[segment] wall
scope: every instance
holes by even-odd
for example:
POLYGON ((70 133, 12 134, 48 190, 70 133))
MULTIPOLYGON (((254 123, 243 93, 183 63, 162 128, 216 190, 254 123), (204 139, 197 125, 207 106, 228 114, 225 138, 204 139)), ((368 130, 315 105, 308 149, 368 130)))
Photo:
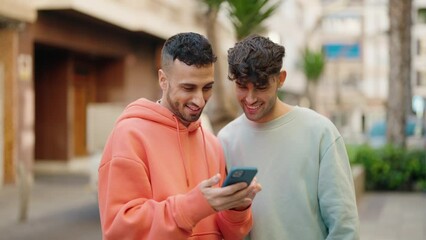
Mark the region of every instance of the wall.
POLYGON ((104 146, 109 135, 113 128, 115 122, 118 117, 122 112, 124 110, 125 106, 115 103, 92 103, 88 105, 87 122, 87 143, 88 151, 90 155, 98 153, 103 151, 104 146))
POLYGON ((4 99, 4 66, 0 61, 0 189, 3 185, 4 169, 4 130, 2 126, 4 126, 4 99))
POLYGON ((159 86, 157 73, 158 67, 154 61, 159 53, 158 49, 162 46, 162 42, 156 43, 158 44, 146 42, 145 43, 141 42, 140 46, 137 46, 138 49, 128 55, 125 60, 125 78, 123 99, 125 104, 142 97, 155 101, 161 97, 161 90, 159 86))
POLYGON ((18 38, 17 31, 11 27, 0 29, 0 62, 4 62, 4 89, 3 87, 4 95, 4 105, 3 103, 4 110, 3 112, 4 116, 3 120, 4 125, 0 126, 3 128, 4 154, 3 153, 4 161, 4 174, 3 179, 4 183, 11 183, 15 181, 15 169, 16 147, 16 132, 15 130, 17 126, 17 103, 16 68, 16 62, 15 60, 17 56, 18 46, 18 38))

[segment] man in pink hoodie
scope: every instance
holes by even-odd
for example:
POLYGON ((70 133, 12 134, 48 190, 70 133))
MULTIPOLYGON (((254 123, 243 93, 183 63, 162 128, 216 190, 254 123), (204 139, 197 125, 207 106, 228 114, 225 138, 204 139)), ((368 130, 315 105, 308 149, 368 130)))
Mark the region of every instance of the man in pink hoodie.
POLYGON ((215 136, 209 132, 203 130, 199 119, 203 109, 211 95, 214 82, 214 63, 216 59, 208 40, 198 33, 180 33, 169 38, 163 46, 161 58, 161 68, 158 72, 159 83, 163 93, 161 99, 155 103, 142 98, 128 105, 117 121, 105 147, 99 171, 99 202, 103 239, 148 239, 163 240, 186 239, 243 239, 252 227, 251 203, 256 194, 262 188, 254 180, 249 187, 244 182, 225 187, 220 187, 226 174, 223 150, 215 136))

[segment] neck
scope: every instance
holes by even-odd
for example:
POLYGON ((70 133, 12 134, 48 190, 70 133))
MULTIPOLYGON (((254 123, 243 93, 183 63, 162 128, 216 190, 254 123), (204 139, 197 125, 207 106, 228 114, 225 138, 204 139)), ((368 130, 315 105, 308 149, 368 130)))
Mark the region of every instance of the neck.
POLYGON ((282 116, 286 114, 292 110, 292 106, 289 105, 285 103, 278 99, 277 102, 276 106, 277 116, 282 116))

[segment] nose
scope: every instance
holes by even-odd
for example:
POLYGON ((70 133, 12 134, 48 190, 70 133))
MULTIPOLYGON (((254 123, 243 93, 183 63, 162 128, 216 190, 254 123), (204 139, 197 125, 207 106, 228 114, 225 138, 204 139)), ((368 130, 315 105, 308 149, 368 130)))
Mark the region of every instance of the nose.
POLYGON ((254 89, 251 89, 247 91, 247 94, 245 100, 248 104, 252 104, 256 102, 257 100, 257 99, 253 90, 254 89))
POLYGON ((201 108, 203 108, 205 104, 205 101, 204 96, 202 91, 197 91, 194 96, 192 100, 193 103, 197 106, 201 108))

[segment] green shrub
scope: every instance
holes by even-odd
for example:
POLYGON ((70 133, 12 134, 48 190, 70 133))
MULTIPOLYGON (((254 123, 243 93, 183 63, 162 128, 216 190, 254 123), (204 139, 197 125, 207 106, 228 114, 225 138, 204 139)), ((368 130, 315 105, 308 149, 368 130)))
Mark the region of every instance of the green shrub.
POLYGON ((348 154, 350 158, 351 164, 359 164, 363 165, 366 172, 366 190, 387 190, 410 191, 426 191, 426 150, 414 150, 399 148, 390 145, 377 149, 375 149, 367 145, 362 145, 360 146, 348 146, 348 154))

